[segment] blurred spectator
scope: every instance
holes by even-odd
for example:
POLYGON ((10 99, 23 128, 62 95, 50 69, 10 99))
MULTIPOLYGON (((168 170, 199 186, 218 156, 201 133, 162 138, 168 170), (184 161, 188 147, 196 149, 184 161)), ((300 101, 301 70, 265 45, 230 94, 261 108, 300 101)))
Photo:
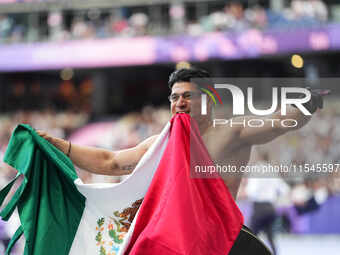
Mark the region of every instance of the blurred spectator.
POLYGON ((4 15, 0 14, 0 42, 5 42, 10 36, 12 31, 13 25, 13 20, 11 19, 6 15, 4 15))
POLYGON ((185 7, 183 3, 175 3, 170 6, 169 14, 171 22, 171 29, 173 33, 183 33, 185 30, 185 17, 186 11, 185 7))
POLYGON ((70 39, 70 37, 69 32, 64 29, 63 18, 62 13, 59 11, 55 11, 57 12, 52 12, 48 14, 48 18, 47 21, 49 29, 49 39, 53 41, 62 41, 70 39))
MULTIPOLYGON (((263 178, 248 178, 245 189, 247 198, 252 204, 252 214, 250 220, 250 227, 254 232, 257 236, 261 232, 265 233, 268 240, 272 249, 274 255, 276 254, 277 249, 274 240, 274 225, 279 216, 277 213, 276 208, 279 204, 279 202, 286 198, 289 195, 290 189, 289 185, 278 175, 278 176, 267 177, 259 176, 263 178)), ((262 152, 258 157, 257 166, 261 168, 262 166, 270 164, 267 152, 262 152)))
POLYGON ((325 3, 320 0, 293 0, 291 3, 291 8, 294 15, 294 19, 305 19, 316 20, 324 22, 326 22, 328 18, 328 11, 326 6, 325 3))
POLYGON ((93 29, 89 23, 87 21, 86 23, 84 19, 82 16, 78 16, 73 19, 71 27, 71 34, 74 39, 82 39, 89 38, 93 37, 93 29))
POLYGON ((262 29, 267 27, 268 23, 268 16, 266 10, 262 7, 257 5, 252 8, 249 8, 246 12, 246 16, 252 26, 252 27, 262 29))
POLYGON ((131 26, 131 35, 134 36, 143 36, 147 35, 148 31, 148 24, 149 20, 148 16, 144 13, 135 13, 129 18, 129 22, 131 26))
POLYGON ((114 10, 116 11, 112 11, 108 21, 109 30, 109 34, 111 35, 118 36, 120 35, 121 36, 127 35, 129 27, 128 21, 122 15, 120 10, 114 10))
POLYGON ((204 31, 202 26, 196 21, 192 21, 188 23, 187 28, 187 33, 192 36, 197 36, 201 35, 204 31))
POLYGON ((248 198, 252 203, 252 213, 250 221, 250 227, 254 232, 257 236, 261 232, 265 233, 268 240, 272 249, 274 255, 275 255, 277 249, 274 240, 274 223, 279 217, 276 211, 276 206, 278 199, 282 196, 286 195, 289 191, 289 187, 282 179, 278 178, 249 178, 248 181, 246 191, 247 189, 248 198))
POLYGON ((228 17, 230 21, 230 27, 234 30, 238 30, 236 31, 243 30, 249 27, 248 22, 245 17, 244 7, 243 6, 240 2, 236 1, 233 1, 225 7, 225 12, 228 17))

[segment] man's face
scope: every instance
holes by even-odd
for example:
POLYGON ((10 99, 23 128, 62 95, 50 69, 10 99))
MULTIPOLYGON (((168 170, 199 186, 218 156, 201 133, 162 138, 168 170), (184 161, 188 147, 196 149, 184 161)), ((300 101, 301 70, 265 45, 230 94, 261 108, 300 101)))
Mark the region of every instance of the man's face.
POLYGON ((201 100, 200 91, 195 84, 188 82, 177 82, 173 85, 170 97, 174 100, 171 100, 171 113, 173 117, 176 113, 185 113, 189 114, 193 117, 194 117, 198 114, 200 114, 201 104, 201 100))

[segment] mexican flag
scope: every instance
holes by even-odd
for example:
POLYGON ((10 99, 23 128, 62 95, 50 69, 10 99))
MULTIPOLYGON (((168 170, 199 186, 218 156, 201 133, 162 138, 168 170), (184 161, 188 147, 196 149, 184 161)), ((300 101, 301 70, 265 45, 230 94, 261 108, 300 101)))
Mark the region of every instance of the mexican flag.
POLYGON ((165 127, 156 141, 142 158, 131 175, 119 184, 84 184, 78 179, 72 162, 61 152, 42 138, 29 125, 19 125, 13 133, 5 157, 4 161, 19 171, 17 177, 0 192, 0 203, 3 202, 13 184, 20 175, 24 177, 20 186, 8 204, 1 212, 1 217, 7 221, 14 209, 18 209, 21 225, 13 237, 8 250, 9 255, 12 246, 23 233, 26 240, 24 255, 62 255, 66 254, 79 255, 121 255, 126 254, 133 255, 140 254, 185 255, 228 254, 238 235, 243 224, 243 217, 220 176, 213 178, 191 178, 190 167, 195 160, 200 163, 213 164, 202 141, 197 127, 188 114, 176 114, 165 127))

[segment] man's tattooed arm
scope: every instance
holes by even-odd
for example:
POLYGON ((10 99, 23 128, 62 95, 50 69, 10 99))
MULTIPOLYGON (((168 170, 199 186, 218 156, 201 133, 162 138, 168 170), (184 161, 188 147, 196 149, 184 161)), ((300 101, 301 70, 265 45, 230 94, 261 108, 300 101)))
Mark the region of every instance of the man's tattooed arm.
POLYGON ((122 170, 131 171, 133 171, 135 168, 137 164, 133 164, 129 165, 126 165, 121 167, 122 170))

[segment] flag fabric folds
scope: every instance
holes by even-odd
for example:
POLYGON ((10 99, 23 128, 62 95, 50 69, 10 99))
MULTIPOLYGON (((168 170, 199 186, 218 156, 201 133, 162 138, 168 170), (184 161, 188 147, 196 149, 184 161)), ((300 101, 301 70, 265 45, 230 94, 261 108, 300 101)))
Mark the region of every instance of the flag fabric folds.
POLYGON ((5 154, 4 161, 19 171, 17 177, 4 188, 0 193, 0 203, 1 205, 10 189, 19 176, 23 176, 22 182, 10 201, 2 211, 0 215, 4 220, 8 220, 16 207, 19 214, 21 225, 10 242, 7 252, 10 252, 12 246, 19 237, 24 234, 26 241, 24 255, 67 254, 71 246, 81 218, 85 205, 85 198, 77 189, 74 181, 77 177, 76 173, 71 161, 60 151, 51 145, 44 139, 39 136, 29 125, 18 125, 14 131, 5 154))
MULTIPOLYGON (((40 254, 126 255, 153 254, 178 255, 228 254, 238 235, 243 223, 243 218, 240 212, 223 181, 218 175, 214 178, 190 178, 190 168, 195 162, 213 164, 200 136, 196 125, 187 114, 177 114, 165 127, 155 142, 142 158, 131 175, 119 184, 84 184, 77 177, 71 162, 65 155, 39 136, 28 125, 19 125, 14 132, 5 155, 5 161, 18 170, 18 176, 23 174, 24 180, 9 203, 0 214, 5 220, 9 218, 13 209, 17 207, 22 225, 13 238, 13 243, 23 232, 26 238, 25 255, 40 254)), ((15 179, 0 192, 0 202, 2 203, 15 179)))
POLYGON ((142 158, 131 175, 122 182, 118 184, 83 184, 80 179, 75 182, 79 190, 86 198, 86 203, 82 219, 80 224, 70 252, 71 255, 76 255, 80 254, 85 255, 120 255, 124 253, 132 235, 137 218, 138 210, 149 187, 155 172, 168 142, 170 123, 163 130, 155 142, 142 158))
POLYGON ((191 178, 189 170, 197 164, 211 166, 212 162, 200 136, 196 123, 186 114, 178 114, 171 122, 171 129, 169 141, 167 146, 140 210, 133 234, 127 251, 129 255, 156 254, 168 255, 183 254, 194 255, 219 254, 224 255, 228 254, 238 235, 243 224, 243 217, 223 181, 220 177, 214 178, 191 178))

